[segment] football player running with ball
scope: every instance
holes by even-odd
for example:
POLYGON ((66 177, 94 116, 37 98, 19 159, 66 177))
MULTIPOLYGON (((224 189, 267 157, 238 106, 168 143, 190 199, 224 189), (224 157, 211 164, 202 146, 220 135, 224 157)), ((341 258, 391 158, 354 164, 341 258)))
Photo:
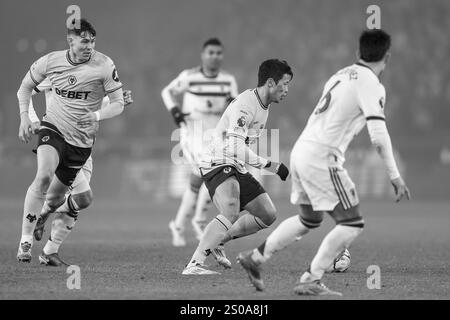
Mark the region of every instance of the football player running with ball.
POLYGON ((363 230, 364 222, 360 213, 358 197, 353 183, 343 166, 345 151, 355 135, 366 125, 372 142, 385 164, 395 192, 397 203, 405 196, 409 199, 410 193, 397 168, 393 153, 390 137, 386 127, 384 110, 385 96, 385 89, 379 78, 385 68, 390 55, 389 51, 391 39, 387 33, 381 30, 369 30, 362 33, 359 40, 359 61, 354 64, 339 71, 330 78, 325 85, 322 96, 310 117, 306 126, 292 150, 290 162, 292 177, 291 202, 300 206, 300 213, 283 221, 257 249, 238 254, 238 261, 247 272, 251 282, 259 291, 265 290, 261 274, 261 266, 276 252, 299 239, 311 230, 320 226, 325 212, 329 213, 337 224, 324 238, 307 271, 303 274, 294 290, 297 295, 341 295, 341 293, 330 290, 321 281, 325 271, 330 268, 333 262, 355 239, 363 230))
POLYGON ((286 62, 274 58, 263 62, 259 67, 257 88, 246 90, 232 101, 222 116, 214 131, 214 138, 203 156, 200 170, 204 182, 214 203, 220 212, 206 227, 202 238, 192 257, 182 273, 184 275, 206 275, 219 273, 208 269, 204 265, 206 258, 223 240, 227 233, 234 239, 252 234, 271 225, 276 220, 276 209, 271 199, 259 182, 246 170, 245 163, 259 169, 264 169, 279 175, 282 180, 286 180, 289 172, 286 166, 281 163, 275 163, 256 154, 246 145, 258 139, 265 127, 271 103, 280 103, 288 94, 288 88, 293 76, 291 69, 286 62), (239 217, 243 209, 249 212, 239 217))

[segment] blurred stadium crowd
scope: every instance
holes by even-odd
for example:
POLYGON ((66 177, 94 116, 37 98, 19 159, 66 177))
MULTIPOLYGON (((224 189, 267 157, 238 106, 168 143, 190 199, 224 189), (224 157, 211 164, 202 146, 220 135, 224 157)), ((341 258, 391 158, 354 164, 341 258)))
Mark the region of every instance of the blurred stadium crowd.
MULTIPOLYGON (((366 24, 366 8, 371 4, 380 5, 382 28, 391 33, 393 41, 391 62, 382 79, 387 91, 386 113, 392 138, 402 161, 413 194, 424 197, 448 197, 450 150, 450 66, 447 61, 450 56, 450 43, 448 33, 450 29, 450 2, 445 0, 347 1, 322 0, 242 1, 238 0, 140 1, 113 1, 78 1, 83 16, 91 20, 98 31, 96 49, 114 58, 122 82, 133 91, 134 103, 121 117, 103 123, 94 150, 94 188, 98 185, 105 196, 124 192, 132 183, 124 172, 134 170, 138 180, 154 182, 171 176, 170 153, 176 143, 169 140, 175 127, 161 99, 160 90, 183 69, 198 65, 201 45, 206 38, 217 35, 225 45, 224 68, 236 76, 240 91, 256 86, 256 71, 260 62, 267 58, 276 57, 287 60, 293 67, 294 78, 286 103, 272 107, 268 128, 279 128, 281 149, 288 152, 301 131, 319 96, 326 79, 338 69, 355 61, 357 37, 366 24), (115 171, 122 186, 116 189, 110 187, 111 169, 115 171), (148 178, 145 172, 135 169, 149 165, 147 171, 162 168, 148 178), (169 170, 162 179, 160 173, 169 170)), ((27 183, 31 180, 35 164, 30 145, 21 145, 17 137, 19 121, 16 94, 20 81, 33 61, 47 52, 66 48, 65 37, 66 9, 69 1, 40 1, 38 7, 24 1, 1 1, 1 22, 8 45, 3 52, 0 102, 0 169, 15 180, 2 179, 0 191, 4 195, 19 193, 17 197, 23 197, 27 183)), ((354 154, 369 149, 368 136, 363 136, 353 143, 354 154)), ((355 156, 348 161, 364 167, 369 158, 355 156)), ((44 98, 38 97, 35 103, 38 113, 43 114, 44 98)))

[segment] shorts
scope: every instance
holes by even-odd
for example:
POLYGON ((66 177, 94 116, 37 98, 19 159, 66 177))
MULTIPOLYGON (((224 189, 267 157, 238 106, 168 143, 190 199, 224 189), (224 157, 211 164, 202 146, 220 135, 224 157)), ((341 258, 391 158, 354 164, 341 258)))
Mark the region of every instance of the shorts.
POLYGON ((77 174, 85 164, 91 153, 92 148, 84 148, 71 145, 65 141, 60 131, 52 124, 45 121, 41 121, 41 126, 39 130, 37 148, 41 145, 51 145, 57 150, 60 159, 59 164, 55 172, 55 174, 62 183, 68 186, 72 185, 75 179, 77 174))
POLYGON ((266 193, 265 189, 261 185, 250 173, 240 173, 235 167, 228 165, 224 165, 216 168, 204 175, 202 173, 202 178, 209 192, 211 198, 212 200, 214 195, 217 187, 221 184, 227 179, 232 176, 236 177, 239 184, 240 190, 240 211, 244 210, 245 206, 261 194, 266 193))
POLYGON ((342 167, 338 162, 337 158, 327 147, 313 143, 301 141, 296 144, 291 154, 290 163, 290 168, 292 176, 291 203, 295 205, 300 204, 312 205, 314 211, 333 211, 339 202, 344 207, 344 211, 359 204, 358 196, 353 182, 349 176, 347 170, 342 167))

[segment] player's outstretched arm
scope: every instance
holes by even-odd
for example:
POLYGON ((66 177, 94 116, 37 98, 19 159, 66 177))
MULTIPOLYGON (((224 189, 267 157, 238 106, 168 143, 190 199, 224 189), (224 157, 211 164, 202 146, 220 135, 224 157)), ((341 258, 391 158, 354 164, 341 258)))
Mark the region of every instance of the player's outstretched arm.
POLYGON ((29 106, 31 99, 33 89, 36 85, 30 75, 30 72, 28 72, 23 79, 20 87, 17 93, 18 100, 19 104, 20 114, 20 120, 19 132, 18 136, 21 141, 28 143, 32 136, 32 122, 29 116, 29 106))
POLYGON ((400 201, 405 195, 407 199, 410 199, 410 194, 409 190, 401 176, 398 169, 393 152, 392 147, 391 141, 384 119, 375 119, 367 121, 367 125, 372 144, 373 144, 381 158, 383 159, 393 186, 396 196, 396 202, 400 201))

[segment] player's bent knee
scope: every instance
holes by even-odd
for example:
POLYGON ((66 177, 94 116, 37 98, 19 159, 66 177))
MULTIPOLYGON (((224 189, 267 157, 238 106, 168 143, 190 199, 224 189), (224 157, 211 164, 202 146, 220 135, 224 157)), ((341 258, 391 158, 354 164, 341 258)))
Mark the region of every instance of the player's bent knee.
POLYGON ((301 216, 299 217, 302 224, 309 229, 313 229, 317 228, 321 225, 322 221, 323 220, 318 221, 308 220, 308 219, 301 216))
POLYGON ((64 203, 65 199, 65 195, 63 194, 47 194, 46 199, 48 206, 53 209, 57 209, 59 207, 64 203))
POLYGON ((300 205, 300 211, 299 218, 302 224, 309 229, 313 229, 318 228, 321 224, 323 220, 323 212, 321 211, 314 211, 312 206, 310 205, 300 205))
POLYGON ((85 209, 90 206, 93 201, 93 193, 91 189, 89 189, 89 190, 82 193, 72 195, 72 198, 75 202, 80 210, 85 209))

